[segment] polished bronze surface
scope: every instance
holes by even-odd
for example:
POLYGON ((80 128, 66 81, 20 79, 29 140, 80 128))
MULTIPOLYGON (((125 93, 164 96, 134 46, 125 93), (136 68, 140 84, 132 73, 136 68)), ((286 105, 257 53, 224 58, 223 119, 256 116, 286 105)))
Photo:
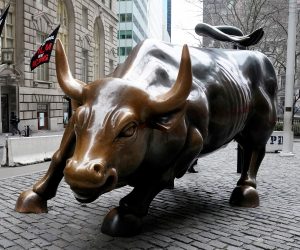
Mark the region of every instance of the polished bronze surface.
POLYGON ((247 35, 244 35, 240 29, 236 28, 237 27, 222 25, 224 26, 213 26, 206 23, 200 23, 196 25, 195 30, 196 33, 201 36, 208 36, 214 39, 225 42, 229 42, 233 43, 239 48, 244 49, 248 47, 256 44, 260 41, 264 34, 263 28, 260 28, 247 35))
POLYGON ((276 119, 275 100, 277 88, 275 72, 269 60, 262 53, 243 50, 204 49, 184 46, 181 53, 181 47, 152 40, 145 40, 133 50, 124 64, 120 65, 109 77, 86 84, 74 79, 70 71, 61 42, 58 39, 56 47, 56 62, 57 78, 62 89, 71 99, 75 110, 65 131, 60 147, 54 155, 48 171, 44 177, 33 186, 32 190, 21 193, 16 205, 17 212, 47 212, 47 201, 55 196, 58 185, 63 177, 70 186, 76 199, 81 202, 92 202, 102 194, 118 187, 129 185, 134 187, 131 193, 121 199, 119 206, 107 214, 102 225, 102 232, 115 236, 130 236, 140 232, 142 225, 142 218, 147 214, 150 203, 161 190, 173 187, 175 178, 181 178, 197 158, 216 150, 233 140, 237 141, 241 147, 242 171, 241 176, 230 198, 231 205, 253 207, 259 205, 259 197, 256 188, 256 177, 259 166, 264 157, 266 143, 272 132, 276 119))

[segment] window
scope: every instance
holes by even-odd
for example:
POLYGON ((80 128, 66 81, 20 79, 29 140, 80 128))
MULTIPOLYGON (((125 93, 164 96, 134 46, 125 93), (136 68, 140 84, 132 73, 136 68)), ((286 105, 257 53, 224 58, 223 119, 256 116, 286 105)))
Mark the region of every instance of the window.
POLYGON ((95 45, 93 54, 94 56, 94 78, 95 80, 100 78, 101 74, 100 73, 101 66, 100 47, 101 46, 100 35, 99 29, 97 24, 95 22, 94 33, 94 41, 95 45))
POLYGON ((105 76, 105 59, 104 40, 105 38, 104 33, 104 29, 102 21, 100 17, 98 17, 95 21, 94 26, 93 39, 94 43, 92 57, 93 55, 93 78, 94 80, 99 79, 105 76))
POLYGON ((109 0, 109 8, 112 9, 112 0, 109 0))
POLYGON ((137 43, 141 42, 141 39, 137 36, 135 32, 133 32, 133 36, 132 34, 133 38, 133 40, 137 43))
POLYGON ((131 39, 132 37, 132 30, 120 30, 118 33, 118 38, 121 39, 131 39))
MULTIPOLYGON (((45 81, 49 81, 49 64, 47 63, 45 63, 36 68, 36 80, 45 81)), ((44 42, 47 37, 47 34, 41 32, 37 32, 37 46, 39 46, 44 42)))
POLYGON ((114 69, 114 64, 113 60, 110 59, 109 62, 109 73, 112 73, 114 69))
POLYGON ((114 35, 112 34, 114 34, 114 30, 112 26, 110 26, 109 29, 109 38, 110 42, 113 42, 114 35))
POLYGON ((41 7, 39 6, 43 5, 47 7, 48 7, 48 0, 35 0, 34 3, 35 1, 35 6, 37 7, 41 7))
POLYGON ((82 22, 83 28, 84 26, 87 30, 88 26, 88 10, 87 8, 83 6, 82 9, 82 22))
POLYGON ((132 22, 132 13, 126 13, 122 14, 119 14, 119 21, 122 22, 132 22))
MULTIPOLYGON (((14 48, 15 30, 15 18, 13 12, 10 11, 14 11, 13 8, 14 10, 13 6, 11 6, 7 15, 4 28, 1 35, 1 47, 4 48, 14 48)), ((3 12, 4 10, 0 11, 3 12)))
POLYGON ((86 83, 88 83, 88 50, 84 49, 82 51, 82 81, 86 83))
POLYGON ((119 56, 126 56, 131 52, 132 48, 133 47, 120 47, 119 50, 119 56))
POLYGON ((68 55, 68 46, 69 48, 68 41, 68 34, 69 36, 68 29, 69 31, 68 24, 68 18, 66 6, 62 0, 59 0, 58 3, 57 16, 58 24, 59 22, 61 26, 60 27, 58 37, 62 42, 67 55, 68 55))

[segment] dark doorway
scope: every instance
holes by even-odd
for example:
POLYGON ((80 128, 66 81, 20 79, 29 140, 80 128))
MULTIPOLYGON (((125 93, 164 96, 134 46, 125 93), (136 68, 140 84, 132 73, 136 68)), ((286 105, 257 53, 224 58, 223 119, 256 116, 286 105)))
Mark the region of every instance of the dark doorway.
POLYGON ((2 118, 1 116, 2 122, 2 132, 4 133, 8 133, 9 131, 9 112, 8 107, 9 109, 8 100, 8 94, 2 94, 1 97, 1 112, 2 118))

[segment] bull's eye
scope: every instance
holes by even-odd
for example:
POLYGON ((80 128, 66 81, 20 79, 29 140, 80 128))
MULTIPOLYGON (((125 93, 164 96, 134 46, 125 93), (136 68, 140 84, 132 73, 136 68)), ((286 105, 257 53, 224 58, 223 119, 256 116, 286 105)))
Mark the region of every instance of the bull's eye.
POLYGON ((136 131, 137 127, 138 126, 134 123, 129 124, 131 125, 125 127, 119 134, 118 137, 130 137, 134 135, 136 131))
POLYGON ((170 120, 170 117, 168 116, 162 116, 164 117, 160 117, 159 122, 163 124, 167 124, 170 120))

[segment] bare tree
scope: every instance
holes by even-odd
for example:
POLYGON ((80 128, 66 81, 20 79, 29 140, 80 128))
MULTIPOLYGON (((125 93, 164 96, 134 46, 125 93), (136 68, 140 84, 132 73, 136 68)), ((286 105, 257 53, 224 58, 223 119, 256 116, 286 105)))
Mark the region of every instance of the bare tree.
MULTIPOLYGON (((240 28, 244 34, 248 34, 259 28, 263 27, 265 32, 264 36, 260 43, 254 46, 252 49, 259 50, 268 56, 272 61, 278 75, 279 85, 279 90, 280 102, 284 104, 283 100, 285 83, 286 59, 287 50, 286 49, 287 43, 288 11, 288 1, 276 0, 199 0, 187 0, 198 5, 203 5, 203 21, 212 25, 231 25, 240 28)), ((203 46, 224 47, 230 47, 233 45, 218 42, 208 38, 203 38, 203 46)), ((300 75, 297 70, 300 59, 300 44, 297 44, 295 58, 296 58, 295 71, 295 83, 300 80, 300 75)), ((299 103, 300 99, 299 92, 299 86, 295 86, 294 104, 294 115, 300 111, 300 107, 299 103)), ((300 34, 300 22, 298 20, 297 30, 297 35, 300 34)), ((299 20, 300 16, 299 11, 297 11, 298 19, 299 20)), ((279 104, 279 114, 281 109, 279 104)))

